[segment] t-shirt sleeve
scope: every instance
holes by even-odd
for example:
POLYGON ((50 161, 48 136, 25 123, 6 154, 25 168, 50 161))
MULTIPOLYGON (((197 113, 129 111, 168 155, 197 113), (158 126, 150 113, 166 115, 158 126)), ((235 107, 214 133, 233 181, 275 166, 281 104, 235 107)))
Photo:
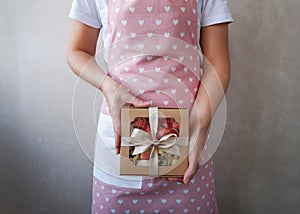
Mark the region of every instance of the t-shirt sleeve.
POLYGON ((202 1, 201 16, 201 26, 207 26, 222 23, 228 22, 232 22, 233 20, 232 15, 229 9, 228 5, 227 0, 204 0, 202 1))
POLYGON ((97 7, 95 0, 73 0, 72 6, 69 15, 69 17, 73 19, 81 22, 92 27, 100 29, 102 25, 101 20, 97 7))

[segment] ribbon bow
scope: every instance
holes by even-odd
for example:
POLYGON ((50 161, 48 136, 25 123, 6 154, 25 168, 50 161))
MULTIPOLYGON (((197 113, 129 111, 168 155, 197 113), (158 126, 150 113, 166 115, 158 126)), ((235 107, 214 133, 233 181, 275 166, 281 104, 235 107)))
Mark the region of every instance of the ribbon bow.
POLYGON ((158 149, 159 149, 168 153, 180 156, 180 150, 178 144, 178 139, 182 139, 182 142, 186 141, 182 138, 178 138, 176 134, 169 134, 162 137, 158 140, 156 139, 158 124, 158 107, 149 107, 149 120, 151 132, 151 135, 143 130, 135 128, 132 133, 130 137, 122 137, 122 146, 135 146, 134 150, 133 155, 139 154, 151 149, 149 164, 149 176, 156 177, 158 176, 158 149))

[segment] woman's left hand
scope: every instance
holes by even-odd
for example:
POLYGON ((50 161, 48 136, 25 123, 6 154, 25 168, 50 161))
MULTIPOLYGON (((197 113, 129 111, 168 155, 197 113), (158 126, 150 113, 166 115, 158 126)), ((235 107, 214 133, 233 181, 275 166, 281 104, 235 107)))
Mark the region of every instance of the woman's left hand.
POLYGON ((186 184, 190 182, 190 181, 196 173, 197 172, 199 163, 203 149, 204 144, 205 142, 208 129, 211 119, 211 114, 210 110, 205 111, 203 108, 199 108, 199 106, 195 103, 194 102, 190 115, 190 130, 189 143, 188 164, 189 164, 183 178, 183 182, 186 184))
POLYGON ((211 113, 210 109, 205 110, 202 105, 201 107, 195 102, 191 110, 190 116, 189 119, 189 144, 188 163, 188 167, 186 171, 185 172, 184 177, 178 178, 180 177, 176 178, 173 177, 167 178, 168 180, 182 182, 186 184, 190 182, 190 181, 196 173, 197 171, 201 155, 206 138, 207 131, 210 124, 211 118, 211 113))

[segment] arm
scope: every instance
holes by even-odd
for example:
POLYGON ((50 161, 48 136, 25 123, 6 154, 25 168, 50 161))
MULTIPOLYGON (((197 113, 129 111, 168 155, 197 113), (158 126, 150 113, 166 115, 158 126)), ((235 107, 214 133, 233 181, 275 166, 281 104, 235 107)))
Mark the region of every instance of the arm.
POLYGON ((200 124, 200 128, 196 130, 191 129, 190 140, 189 162, 189 166, 183 179, 184 183, 188 183, 196 172, 203 147, 205 135, 211 121, 213 115, 222 99, 223 98, 228 86, 230 77, 230 64, 228 46, 228 24, 224 23, 201 28, 201 39, 200 43, 205 57, 204 62, 204 72, 193 107, 191 111, 190 122, 192 128, 196 126, 192 124, 200 124))
POLYGON ((112 118, 115 132, 115 143, 116 153, 119 154, 120 150, 120 107, 126 103, 129 103, 137 107, 145 107, 150 104, 135 97, 130 94, 121 86, 115 81, 106 74, 98 65, 94 57, 96 52, 96 48, 98 37, 100 30, 86 25, 72 19, 69 41, 67 52, 67 59, 68 63, 75 74, 89 83, 100 90, 103 94, 108 104, 112 118))
POLYGON ((72 20, 71 24, 69 40, 67 51, 67 60, 69 65, 75 74, 83 79, 92 85, 97 88, 101 88, 101 84, 106 77, 105 71, 102 71, 95 61, 94 56, 96 52, 96 48, 98 37, 100 30, 86 25, 78 21, 72 20))
POLYGON ((212 117, 219 104, 223 98, 228 86, 230 77, 230 63, 228 45, 228 24, 225 23, 206 27, 202 28, 201 33, 202 38, 201 41, 201 46, 203 51, 204 59, 204 73, 199 89, 196 99, 196 101, 200 108, 206 109, 206 111, 211 111, 211 115, 212 117))

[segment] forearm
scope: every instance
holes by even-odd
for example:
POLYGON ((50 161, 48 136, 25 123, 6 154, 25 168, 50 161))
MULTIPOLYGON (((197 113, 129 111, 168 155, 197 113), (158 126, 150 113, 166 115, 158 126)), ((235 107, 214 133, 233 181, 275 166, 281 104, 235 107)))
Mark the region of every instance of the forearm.
POLYGON ((204 129, 209 123, 217 108, 219 104, 222 100, 224 96, 228 86, 230 77, 230 63, 228 45, 228 26, 225 22, 224 24, 220 24, 202 28, 201 35, 202 35, 201 46, 203 51, 204 59, 203 70, 204 70, 203 74, 196 99, 196 104, 202 120, 205 121, 204 125, 204 129))
POLYGON ((101 91, 105 93, 108 93, 110 89, 106 86, 114 87, 113 86, 117 83, 111 79, 107 74, 107 71, 104 71, 105 67, 105 66, 101 67, 96 63, 95 57, 88 53, 83 51, 77 50, 75 51, 69 51, 67 55, 67 57, 68 63, 71 68, 75 74, 93 86, 97 88, 101 91))
POLYGON ((206 120, 208 124, 217 109, 219 104, 222 100, 226 92, 229 83, 230 77, 230 71, 229 60, 222 60, 219 62, 211 65, 207 62, 205 62, 204 69, 204 73, 200 83, 198 91, 195 102, 198 108, 199 114, 202 119, 206 120))
POLYGON ((71 25, 69 42, 67 52, 67 60, 69 65, 75 74, 93 86, 99 89, 105 93, 111 89, 105 86, 113 85, 117 84, 107 75, 106 67, 104 61, 100 63, 104 66, 99 66, 96 61, 95 58, 98 36, 99 38, 100 29, 93 28, 75 20, 72 20, 71 25))

